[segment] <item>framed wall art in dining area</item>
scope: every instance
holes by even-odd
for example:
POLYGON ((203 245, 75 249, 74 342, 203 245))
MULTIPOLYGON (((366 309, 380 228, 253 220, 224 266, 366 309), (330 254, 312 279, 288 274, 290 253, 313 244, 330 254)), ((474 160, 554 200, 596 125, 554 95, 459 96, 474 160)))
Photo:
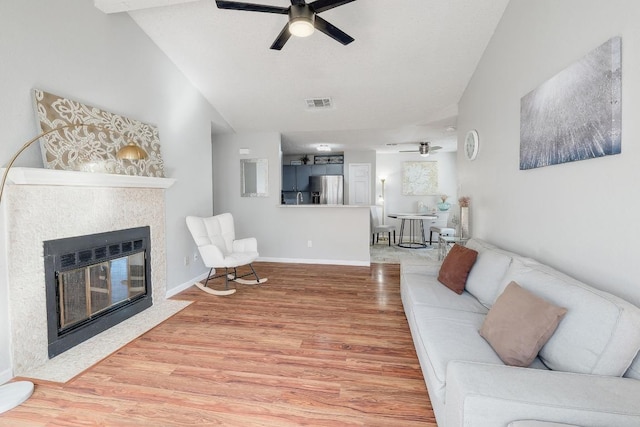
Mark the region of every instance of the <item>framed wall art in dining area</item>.
POLYGON ((407 161, 403 162, 402 173, 402 195, 409 196, 416 196, 433 195, 438 194, 438 163, 433 161, 407 161))

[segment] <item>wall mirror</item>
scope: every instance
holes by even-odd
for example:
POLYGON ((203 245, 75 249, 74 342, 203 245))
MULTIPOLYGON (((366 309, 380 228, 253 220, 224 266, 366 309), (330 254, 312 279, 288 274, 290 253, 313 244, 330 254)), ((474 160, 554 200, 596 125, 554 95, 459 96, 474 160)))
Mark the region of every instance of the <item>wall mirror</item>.
POLYGON ((268 197, 268 159, 241 159, 241 197, 268 197))

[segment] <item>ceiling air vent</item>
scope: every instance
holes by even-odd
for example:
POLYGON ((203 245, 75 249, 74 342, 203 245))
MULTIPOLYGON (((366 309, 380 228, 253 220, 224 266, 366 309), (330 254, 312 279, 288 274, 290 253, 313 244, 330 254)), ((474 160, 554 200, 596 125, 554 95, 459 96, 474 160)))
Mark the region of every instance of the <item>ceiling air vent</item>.
POLYGON ((315 98, 311 99, 306 99, 306 101, 307 109, 314 110, 325 109, 329 109, 333 107, 332 101, 331 98, 315 98))

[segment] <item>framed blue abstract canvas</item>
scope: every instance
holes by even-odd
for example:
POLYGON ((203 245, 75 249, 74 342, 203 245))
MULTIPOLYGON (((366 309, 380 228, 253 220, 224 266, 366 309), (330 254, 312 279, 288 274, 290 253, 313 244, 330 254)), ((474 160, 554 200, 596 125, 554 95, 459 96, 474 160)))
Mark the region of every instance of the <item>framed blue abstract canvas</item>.
POLYGON ((551 165, 612 155, 621 153, 621 37, 614 37, 521 98, 520 155, 520 170, 532 169, 551 165))

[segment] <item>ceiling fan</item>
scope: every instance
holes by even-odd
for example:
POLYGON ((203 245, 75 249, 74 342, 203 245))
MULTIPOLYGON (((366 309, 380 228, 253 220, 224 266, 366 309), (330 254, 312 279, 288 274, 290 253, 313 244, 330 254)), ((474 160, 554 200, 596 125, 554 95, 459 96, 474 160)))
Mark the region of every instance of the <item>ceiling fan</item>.
MULTIPOLYGON (((400 152, 419 152, 421 156, 425 157, 434 152, 443 148, 440 146, 431 146, 431 142, 419 142, 419 146, 417 150, 400 150, 400 152)), ((416 144, 414 143, 388 143, 387 146, 396 146, 402 144, 416 144)))
POLYGON ((216 0, 217 8, 224 9, 239 10, 268 13, 285 14, 289 14, 289 22, 285 26, 271 46, 270 48, 276 50, 281 50, 284 45, 289 39, 293 35, 300 37, 306 37, 312 34, 315 28, 344 45, 346 45, 354 41, 352 37, 345 33, 322 18, 317 15, 325 11, 351 2, 356 0, 316 0, 310 3, 306 3, 305 0, 291 0, 291 6, 285 7, 262 5, 242 2, 230 1, 216 0))

